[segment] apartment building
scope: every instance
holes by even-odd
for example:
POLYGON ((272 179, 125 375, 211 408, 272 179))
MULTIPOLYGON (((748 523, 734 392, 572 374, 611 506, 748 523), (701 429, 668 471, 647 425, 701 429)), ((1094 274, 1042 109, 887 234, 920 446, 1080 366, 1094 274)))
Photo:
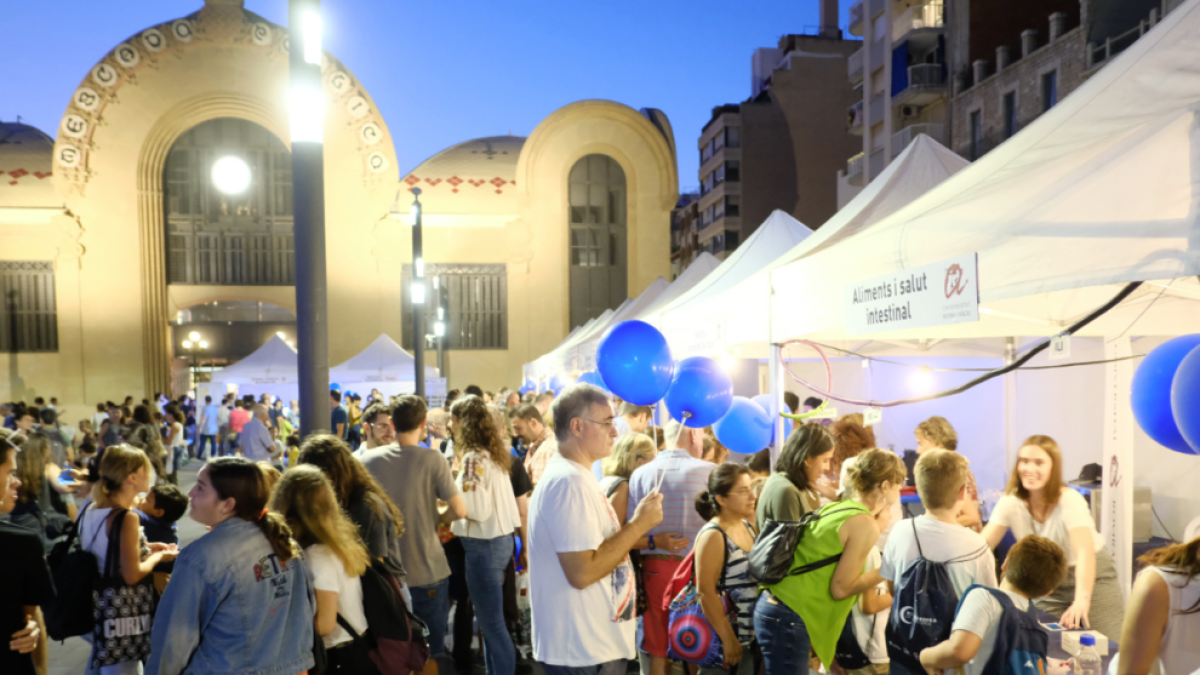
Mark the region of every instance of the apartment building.
POLYGON ((1149 30, 1183 0, 1041 0, 1037 3, 1013 3, 1002 0, 948 0, 947 14, 948 66, 952 81, 950 148, 972 161, 993 149, 1050 109, 1149 30))
POLYGON ((699 244, 700 220, 698 207, 699 193, 683 193, 671 213, 671 254, 670 279, 674 280, 686 269, 701 251, 699 244))
POLYGON ((883 170, 918 135, 923 133, 942 143, 946 143, 947 115, 945 8, 944 0, 855 0, 850 7, 850 33, 863 38, 859 49, 852 54, 847 65, 848 79, 858 94, 848 108, 846 125, 850 133, 862 139, 838 175, 838 208, 842 207, 883 170))
POLYGON ((752 57, 750 98, 742 103, 715 107, 697 142, 700 155, 699 248, 723 259, 752 233, 776 209, 783 210, 815 230, 838 209, 835 172, 857 145, 859 139, 847 133, 843 113, 855 96, 854 88, 846 81, 846 61, 861 43, 843 39, 837 24, 837 0, 821 0, 821 25, 814 34, 782 36, 776 47, 756 50, 752 57))
POLYGON ((1009 0, 855 0, 850 7, 850 34, 864 37, 860 48, 848 61, 848 78, 861 94, 846 113, 849 132, 862 137, 862 144, 838 176, 838 206, 844 206, 922 132, 971 160, 979 158, 1040 116, 1144 34, 1184 0, 1044 0, 1014 3, 1009 0))

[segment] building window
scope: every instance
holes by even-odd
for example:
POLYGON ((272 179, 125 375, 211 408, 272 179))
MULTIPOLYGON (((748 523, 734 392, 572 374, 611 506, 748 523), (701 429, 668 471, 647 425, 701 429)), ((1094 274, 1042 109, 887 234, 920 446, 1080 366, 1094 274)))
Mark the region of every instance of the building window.
POLYGON ((970 159, 973 161, 979 158, 982 154, 982 118, 980 109, 970 113, 969 121, 970 127, 970 159))
POLYGON ((1047 111, 1057 103, 1057 71, 1051 71, 1042 75, 1041 81, 1042 87, 1042 94, 1043 112, 1047 111))
POLYGON ((164 168, 164 204, 166 228, 167 282, 171 284, 200 285, 294 285, 293 216, 291 158, 287 147, 264 127, 242 119, 218 118, 197 125, 179 137, 168 154, 164 168), (242 192, 228 195, 215 187, 211 171, 216 160, 230 156, 240 158, 250 169, 250 182, 242 192))
POLYGON ((570 216, 569 249, 570 318, 571 326, 579 326, 610 308, 615 308, 627 298, 626 259, 626 180, 624 171, 616 161, 606 155, 595 154, 580 158, 569 174, 569 202, 570 216))
POLYGON ((740 182, 740 161, 728 161, 723 165, 724 173, 724 180, 731 182, 740 182))
POLYGON ((725 207, 724 211, 726 216, 733 217, 738 217, 740 214, 740 196, 736 195, 729 195, 725 197, 725 207))
POLYGON ((725 182, 726 178, 726 164, 723 163, 715 169, 713 175, 714 179, 713 181, 714 187, 725 182))
POLYGON ((740 127, 726 127, 724 131, 725 137, 725 146, 729 148, 740 148, 740 127))
MULTIPOLYGON (((507 349, 507 274, 505 264, 425 263, 426 300, 422 326, 427 336, 433 335, 440 305, 446 332, 445 349, 507 349)), ((403 347, 412 349, 411 296, 411 264, 402 264, 402 333, 403 347)))
POLYGON ((48 261, 0 261, 0 352, 10 353, 21 352, 58 352, 55 282, 53 263, 48 261))
POLYGON ((1004 128, 1005 138, 1010 138, 1016 133, 1017 129, 1016 92, 1009 92, 1004 95, 1003 100, 1004 128))

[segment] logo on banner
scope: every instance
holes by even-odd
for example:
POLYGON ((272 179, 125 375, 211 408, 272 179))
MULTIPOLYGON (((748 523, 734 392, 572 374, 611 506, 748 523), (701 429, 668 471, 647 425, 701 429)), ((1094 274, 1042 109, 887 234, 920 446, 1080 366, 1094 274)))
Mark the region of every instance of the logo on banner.
POLYGON ((949 299, 955 295, 961 295, 966 287, 966 278, 963 268, 958 264, 953 264, 947 270, 944 285, 945 298, 949 299))
POLYGON ((1111 461, 1109 487, 1115 488, 1120 484, 1121 478, 1119 470, 1119 460, 1117 456, 1113 454, 1111 461))

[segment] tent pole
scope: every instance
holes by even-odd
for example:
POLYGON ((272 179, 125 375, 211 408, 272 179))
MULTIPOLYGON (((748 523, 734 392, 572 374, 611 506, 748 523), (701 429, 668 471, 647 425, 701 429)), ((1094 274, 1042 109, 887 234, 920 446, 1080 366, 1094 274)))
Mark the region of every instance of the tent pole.
POLYGON ((780 407, 784 393, 782 347, 778 344, 771 344, 768 362, 771 407, 769 411, 774 429, 773 433, 774 441, 771 448, 771 467, 773 468, 781 453, 783 445, 783 425, 780 407))

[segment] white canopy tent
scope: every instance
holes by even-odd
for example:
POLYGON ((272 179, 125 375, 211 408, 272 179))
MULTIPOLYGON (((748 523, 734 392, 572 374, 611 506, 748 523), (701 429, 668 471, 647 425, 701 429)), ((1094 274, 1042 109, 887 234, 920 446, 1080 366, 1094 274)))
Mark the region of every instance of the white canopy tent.
MULTIPOLYGON (((1129 282, 1145 282, 1138 291, 1075 335, 1070 362, 1102 360, 1147 353, 1167 337, 1200 331, 1200 144, 1200 0, 1189 0, 1064 100, 998 148, 882 221, 849 235, 835 247, 799 247, 770 271, 771 342, 800 337, 832 342, 861 352, 885 345, 937 368, 937 354, 970 352, 1000 362, 1067 328, 1112 298, 1129 282), (980 321, 852 336, 846 328, 845 290, 874 277, 970 254, 978 254, 980 321), (796 289, 823 289, 795 303, 796 289)), ((1038 432, 1058 439, 1067 469, 1094 461, 1104 466, 1107 481, 1117 465, 1134 475, 1119 488, 1152 487, 1155 506, 1168 530, 1177 533, 1195 513, 1195 458, 1161 448, 1132 424, 1129 383, 1136 360, 1102 366, 1020 371, 1003 377, 1002 392, 959 425, 1003 421, 1003 432, 986 447, 966 448, 965 453, 977 461, 1010 463, 1021 438, 1038 432)), ((835 366, 835 392, 853 397, 872 390, 835 366)), ((976 374, 941 375, 932 392, 960 383, 976 374)), ((784 388, 777 352, 770 368, 774 390, 784 388)), ((824 385, 823 371, 796 364, 793 369, 824 385)), ((874 394, 883 401, 913 394, 893 390, 874 394)), ((1117 554, 1118 567, 1128 582, 1128 554, 1117 554)), ((1028 365, 1052 365, 1044 354, 1028 365)), ((1132 513, 1132 491, 1125 502, 1132 513)))
POLYGON ((767 277, 761 271, 782 253, 791 249, 813 233, 810 229, 783 211, 775 210, 725 261, 690 290, 641 318, 659 328, 667 338, 676 359, 725 351, 725 330, 732 324, 757 320, 766 328, 767 298, 767 277))
POLYGON ((200 395, 212 395, 217 401, 234 386, 240 395, 251 394, 258 395, 266 393, 286 401, 298 398, 298 375, 297 352, 280 337, 275 335, 256 351, 230 366, 214 372, 206 392, 201 390, 200 395))
MULTIPOLYGON (((342 386, 343 391, 354 391, 365 396, 373 389, 378 389, 386 396, 415 392, 415 359, 387 334, 382 334, 359 354, 330 369, 330 381, 342 386)), ((425 366, 425 379, 438 377, 437 368, 425 366)))

